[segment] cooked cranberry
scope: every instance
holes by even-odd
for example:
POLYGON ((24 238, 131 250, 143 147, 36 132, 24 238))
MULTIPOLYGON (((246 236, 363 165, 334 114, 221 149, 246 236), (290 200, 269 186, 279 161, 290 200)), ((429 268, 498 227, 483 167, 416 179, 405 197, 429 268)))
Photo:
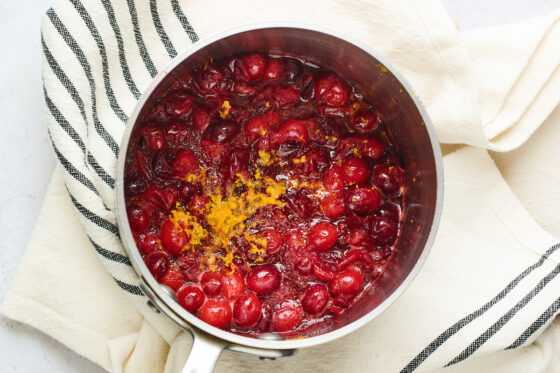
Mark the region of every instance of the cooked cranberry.
POLYGON ((345 185, 344 182, 343 170, 342 167, 334 163, 328 171, 325 174, 323 181, 325 188, 331 191, 339 191, 343 190, 345 185))
POLYGON ((281 306, 275 310, 272 317, 271 326, 274 331, 281 332, 289 331, 295 329, 300 323, 302 319, 302 314, 299 306, 295 303, 288 303, 281 306))
POLYGON ((284 109, 288 108, 295 104, 299 99, 299 94, 297 90, 293 87, 288 87, 276 86, 272 93, 272 99, 275 103, 276 107, 284 109))
POLYGON ((169 266, 169 255, 162 251, 157 251, 144 258, 144 262, 154 277, 158 280, 162 278, 168 270, 169 266))
POLYGON ((286 80, 291 83, 295 82, 298 77, 302 74, 303 70, 303 64, 298 60, 294 58, 283 58, 282 62, 283 62, 285 74, 286 74, 286 80))
POLYGON ((301 303, 303 310, 311 314, 319 314, 323 312, 327 306, 330 299, 330 295, 326 286, 321 284, 314 284, 309 287, 302 296, 301 303))
POLYGON ((306 102, 314 97, 315 80, 312 75, 305 75, 300 78, 296 84, 296 89, 297 89, 302 100, 306 102))
POLYGON ((400 209, 398 205, 394 203, 390 202, 385 202, 378 208, 378 212, 379 216, 398 222, 400 217, 400 209))
POLYGON ((349 211, 354 213, 358 215, 365 215, 373 213, 377 208, 380 204, 382 200, 380 193, 375 188, 368 186, 364 186, 357 188, 351 188, 346 191, 345 196, 346 207, 349 211))
POLYGON ((296 229, 288 231, 284 238, 285 246, 291 249, 295 249, 302 248, 305 244, 305 239, 304 235, 300 230, 296 229))
POLYGON ((257 296, 252 292, 240 295, 235 302, 233 308, 233 320, 239 325, 243 327, 249 327, 255 325, 259 319, 261 315, 261 305, 259 300, 257 296))
POLYGON ((135 153, 135 158, 136 164, 140 172, 141 172, 145 179, 150 180, 154 177, 153 176, 152 171, 148 165, 146 158, 146 157, 142 151, 138 150, 135 153))
POLYGON ((144 232, 150 228, 151 222, 150 218, 146 212, 142 208, 138 206, 133 206, 128 208, 128 218, 131 229, 135 232, 140 233, 144 232))
POLYGON ((365 253, 360 249, 353 248, 348 251, 345 256, 337 265, 337 270, 340 271, 344 270, 347 267, 361 258, 365 253))
POLYGON ((285 196, 287 215, 301 219, 306 219, 311 215, 313 208, 313 202, 307 196, 300 192, 296 191, 285 196))
POLYGON ((280 121, 280 117, 275 111, 269 111, 264 114, 256 116, 248 120, 248 121, 245 127, 245 131, 248 137, 249 142, 253 142, 258 138, 266 135, 270 131, 272 127, 277 125, 280 121))
POLYGON ((278 80, 282 78, 283 68, 283 66, 280 60, 276 59, 269 59, 267 67, 265 71, 264 79, 268 81, 273 81, 278 80))
POLYGON ((172 164, 172 168, 177 176, 185 176, 190 173, 194 173, 199 171, 199 162, 196 156, 191 149, 185 149, 180 152, 176 157, 172 164))
POLYGON ((173 177, 174 172, 171 166, 167 160, 164 154, 160 153, 155 154, 153 159, 152 168, 157 177, 164 179, 169 179, 173 177))
POLYGON ((332 220, 336 220, 344 214, 345 210, 345 202, 342 194, 332 194, 325 197, 321 200, 320 204, 324 215, 328 218, 332 220))
POLYGON ((260 265, 254 267, 249 273, 247 277, 247 284, 250 289, 254 291, 258 294, 264 295, 269 294, 277 290, 280 285, 281 279, 281 275, 279 271, 274 266, 270 265, 260 265))
POLYGON ((361 155, 364 157, 370 158, 375 160, 380 158, 383 154, 385 150, 385 145, 381 141, 371 138, 365 138, 362 143, 361 155))
POLYGON ((190 113, 192 109, 194 101, 194 95, 184 92, 179 91, 171 94, 165 97, 164 102, 165 109, 167 113, 171 116, 176 117, 182 117, 190 113))
POLYGON ((203 321, 215 327, 221 328, 226 326, 230 322, 231 318, 231 309, 230 304, 226 302, 221 300, 213 300, 211 299, 206 301, 200 309, 198 313, 198 317, 203 321))
POLYGON ((245 82, 236 82, 233 88, 234 92, 238 94, 238 95, 247 96, 254 94, 257 91, 254 87, 249 84, 245 82))
POLYGON ((142 236, 138 239, 137 244, 138 247, 140 251, 143 255, 148 255, 154 252, 158 249, 158 236, 152 233, 150 233, 142 236))
POLYGON ((351 110, 351 106, 334 106, 324 105, 320 105, 317 107, 317 111, 321 116, 326 117, 334 117, 334 118, 338 117, 342 118, 347 116, 350 115, 351 110))
POLYGON ((236 272, 233 273, 226 273, 222 275, 221 280, 222 283, 221 292, 223 296, 229 299, 234 299, 244 292, 245 288, 245 279, 236 272))
POLYGON ((348 297, 353 297, 360 293, 362 289, 363 285, 363 280, 362 275, 358 272, 352 269, 348 269, 338 274, 329 284, 329 290, 333 296, 338 296, 340 295, 348 297))
POLYGON ((264 237, 267 241, 266 246, 266 250, 268 254, 273 254, 280 250, 283 242, 282 236, 276 229, 270 228, 265 228, 260 232, 260 236, 264 237))
POLYGON ((240 126, 236 123, 230 120, 226 120, 218 119, 210 124, 204 133, 204 139, 212 141, 219 144, 228 143, 238 134, 240 130, 240 126))
POLYGON ((211 117, 207 109, 202 108, 198 107, 193 108, 192 121, 193 126, 197 131, 202 133, 206 130, 210 123, 211 119, 211 117))
POLYGON ((397 221, 392 219, 388 217, 380 217, 376 219, 372 225, 372 234, 374 239, 377 244, 382 245, 392 245, 396 239, 398 230, 398 225, 397 221))
POLYGON ((336 244, 337 240, 337 231, 336 227, 331 223, 323 221, 318 223, 311 227, 308 234, 308 244, 311 249, 318 251, 325 251, 330 249, 336 244))
POLYGON ((351 122, 352 126, 356 131, 361 132, 367 132, 372 131, 376 129, 378 125, 378 120, 377 116, 373 111, 369 110, 360 110, 355 113, 353 117, 351 122))
POLYGON ((316 278, 321 281, 328 281, 332 279, 333 279, 336 274, 336 273, 330 266, 325 263, 320 262, 316 262, 313 266, 313 273, 316 278))
POLYGON ((201 146, 202 150, 214 163, 219 164, 227 149, 227 146, 208 140, 201 140, 201 146))
POLYGON ((189 131, 187 125, 180 119, 173 119, 169 121, 166 127, 165 138, 168 144, 173 147, 177 147, 183 145, 189 131))
POLYGON ((246 75, 248 80, 252 80, 259 79, 265 74, 266 66, 266 62, 265 58, 261 54, 255 53, 251 53, 243 56, 243 63, 245 70, 246 75))
POLYGON ((345 81, 337 75, 333 73, 326 73, 317 78, 315 85, 315 97, 319 102, 323 102, 331 106, 342 106, 346 104, 350 96, 351 89, 345 81))
POLYGON ((305 154, 305 160, 303 163, 302 174, 308 176, 313 174, 318 177, 328 166, 330 162, 329 156, 328 152, 324 149, 320 148, 312 147, 305 154))
POLYGON ((352 157, 346 160, 342 165, 343 177, 346 183, 351 184, 361 184, 366 182, 369 178, 370 174, 368 165, 366 161, 361 158, 352 157))
POLYGON ((197 194, 199 190, 193 183, 187 182, 183 182, 180 187, 179 190, 179 196, 184 204, 188 204, 193 197, 197 194))
POLYGON ((202 275, 200 279, 200 283, 205 293, 209 296, 217 295, 221 290, 223 277, 222 273, 210 270, 206 270, 202 275))
POLYGON ((176 292, 185 282, 185 279, 182 273, 176 268, 172 268, 167 271, 167 273, 158 281, 162 284, 167 286, 176 292))
POLYGON ((235 179, 239 175, 246 179, 250 178, 249 172, 247 169, 250 154, 248 149, 243 148, 239 148, 231 151, 230 155, 227 159, 226 167, 227 171, 227 178, 231 180, 235 179))
POLYGON ((295 270, 301 275, 310 275, 313 271, 314 257, 308 254, 304 254, 298 258, 297 259, 294 265, 295 270))
POLYGON ((305 144, 308 142, 309 138, 308 132, 306 127, 301 121, 297 120, 289 120, 280 125, 279 132, 282 136, 283 142, 296 142, 301 144, 305 144))
POLYGON ((195 195, 191 200, 188 205, 188 208, 191 213, 199 219, 203 219, 206 216, 207 212, 207 207, 206 207, 209 200, 207 196, 201 195, 195 195))
POLYGON ((168 190, 164 190, 160 188, 154 187, 150 187, 142 193, 139 197, 140 202, 144 208, 151 210, 152 212, 158 210, 169 210, 173 205, 176 198, 178 194, 174 191, 168 190))
POLYGON ((199 71, 193 78, 193 85, 199 94, 206 96, 213 96, 219 94, 223 94, 231 91, 233 83, 231 80, 226 77, 226 73, 224 69, 214 64, 213 64, 204 69, 199 71))
POLYGON ((384 164, 382 164, 375 167, 373 173, 373 181, 374 185, 387 195, 394 195, 399 193, 400 189, 404 183, 404 171, 400 167, 396 166, 391 166, 384 164))
POLYGON ((195 313, 203 304, 205 300, 204 294, 200 288, 194 285, 187 284, 183 286, 178 290, 177 295, 177 300, 179 304, 184 308, 191 313, 195 313))
POLYGON ((165 135, 163 129, 157 124, 152 122, 145 126, 141 129, 141 133, 148 145, 151 150, 158 150, 162 149, 165 145, 165 135))
POLYGON ((161 243, 164 249, 169 253, 173 255, 177 256, 182 252, 183 248, 188 242, 188 237, 186 233, 175 226, 170 220, 166 220, 161 229, 161 243))

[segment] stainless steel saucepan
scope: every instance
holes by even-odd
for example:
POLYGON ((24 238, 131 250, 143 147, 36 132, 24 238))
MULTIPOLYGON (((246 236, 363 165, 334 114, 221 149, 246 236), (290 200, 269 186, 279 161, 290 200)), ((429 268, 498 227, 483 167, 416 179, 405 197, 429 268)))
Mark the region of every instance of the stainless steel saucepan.
POLYGON ((411 283, 425 261, 435 236, 441 213, 443 192, 442 156, 434 129, 425 109, 406 80, 398 74, 393 66, 377 52, 359 42, 320 27, 290 22, 274 22, 245 25, 215 35, 200 41, 174 58, 167 68, 158 74, 138 102, 130 117, 122 142, 118 162, 116 187, 118 222, 121 238, 139 279, 139 284, 149 303, 194 337, 193 346, 183 372, 211 372, 223 349, 255 355, 265 359, 288 356, 298 349, 333 341, 367 324, 396 300, 411 283), (286 340, 272 333, 258 338, 245 337, 213 327, 183 309, 176 301, 173 294, 155 280, 146 266, 135 244, 126 214, 123 178, 126 154, 132 129, 140 122, 145 111, 171 79, 209 60, 250 51, 257 51, 271 54, 300 56, 315 64, 334 70, 364 93, 366 100, 374 104, 390 130, 401 152, 403 167, 407 170, 404 218, 395 254, 373 288, 341 317, 312 331, 304 339, 286 340))

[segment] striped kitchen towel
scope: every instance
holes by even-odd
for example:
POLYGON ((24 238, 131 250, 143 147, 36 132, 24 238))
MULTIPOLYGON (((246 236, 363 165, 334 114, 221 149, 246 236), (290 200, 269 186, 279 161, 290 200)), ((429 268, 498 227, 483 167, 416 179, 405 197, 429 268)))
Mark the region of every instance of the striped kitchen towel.
MULTIPOLYGON (((95 250, 106 270, 159 335, 173 346, 168 356, 157 356, 171 373, 185 359, 189 342, 164 316, 154 314, 147 306, 120 240, 116 223, 114 194, 116 165, 120 141, 135 104, 152 79, 180 52, 200 39, 226 27, 266 19, 302 20, 340 29, 380 51, 408 78, 426 105, 443 143, 468 144, 466 148, 445 157, 447 193, 442 224, 434 250, 422 273, 403 297, 372 323, 342 340, 303 351, 298 356, 281 362, 265 363, 237 355, 225 355, 217 370, 254 371, 282 370, 321 371, 427 371, 529 344, 551 323, 560 308, 559 245, 535 223, 507 186, 484 148, 506 151, 522 145, 559 103, 560 84, 549 84, 559 80, 560 30, 558 14, 511 28, 509 34, 520 36, 510 43, 496 30, 461 35, 454 27, 440 1, 337 1, 285 0, 281 2, 197 0, 64 0, 48 11, 42 26, 44 94, 49 135, 63 171, 65 188, 85 230, 91 250, 95 250), (488 78, 488 68, 500 86, 495 88, 488 78), (477 96, 490 100, 479 107, 477 96)), ((33 308, 19 315, 16 297, 8 295, 2 311, 9 316, 27 322, 52 335, 47 327, 32 321, 33 308)), ((109 346, 110 357, 92 354, 87 356, 108 369, 118 371, 119 360, 109 346)), ((71 294, 74 301, 91 307, 80 294, 71 294)), ((56 338, 76 349, 62 334, 56 338)), ((129 359, 134 347, 121 360, 129 359)), ((98 301, 111 303, 110 297, 98 301)))

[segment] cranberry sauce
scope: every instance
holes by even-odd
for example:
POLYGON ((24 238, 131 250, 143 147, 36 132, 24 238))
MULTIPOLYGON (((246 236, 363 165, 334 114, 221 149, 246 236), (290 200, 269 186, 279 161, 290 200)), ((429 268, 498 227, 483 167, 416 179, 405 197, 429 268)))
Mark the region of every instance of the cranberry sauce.
POLYGON ((365 102, 362 94, 334 72, 287 57, 280 58, 251 53, 209 62, 173 81, 157 99, 132 134, 126 160, 125 190, 129 223, 139 250, 152 274, 159 282, 175 291, 180 305, 209 324, 237 333, 255 336, 267 332, 276 332, 288 337, 303 335, 318 324, 339 316, 348 310, 381 272, 392 255, 398 234, 403 200, 404 171, 384 124, 372 106, 365 102))

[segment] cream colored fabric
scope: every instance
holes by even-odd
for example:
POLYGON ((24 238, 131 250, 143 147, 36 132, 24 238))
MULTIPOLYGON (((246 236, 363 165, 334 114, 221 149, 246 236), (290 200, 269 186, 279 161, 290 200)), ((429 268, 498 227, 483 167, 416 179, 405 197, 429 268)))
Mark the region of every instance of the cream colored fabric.
MULTIPOLYGON (((559 104, 558 84, 549 84, 557 78, 558 14, 521 24, 459 34, 441 4, 436 1, 330 1, 320 2, 286 0, 279 3, 248 1, 227 2, 208 0, 184 2, 180 5, 201 38, 229 26, 256 20, 295 18, 341 30, 380 50, 411 82, 426 105, 442 142, 471 145, 445 157, 445 202, 442 223, 433 251, 416 281, 392 307, 367 326, 335 342, 301 351, 293 358, 265 363, 253 357, 223 352, 216 371, 249 371, 392 372, 401 370, 442 331, 492 298, 513 278, 534 262, 556 241, 536 223, 523 205, 558 238, 560 232, 548 202, 558 204, 560 193, 551 182, 560 154, 552 139, 560 121, 556 112, 530 141, 521 146, 559 104), (493 154, 506 177, 505 181, 484 148, 505 151, 520 147, 512 153, 493 154), (209 17, 208 9, 221 9, 209 17), (532 160, 540 163, 532 169, 532 160)), ((114 282, 92 248, 66 192, 61 169, 56 170, 33 236, 0 311, 8 317, 28 324, 56 338, 70 348, 112 372, 178 372, 188 353, 190 337, 135 299, 131 301, 114 282)), ((560 333, 557 321, 528 346, 503 352, 560 292, 560 280, 555 278, 470 358, 443 371, 532 371, 557 372, 560 333)), ((441 368, 536 285, 541 278, 558 264, 560 256, 557 251, 505 298, 430 355, 415 371, 429 371, 441 368)), ((186 46, 178 31, 181 27, 167 4, 160 4, 160 15, 175 46, 186 46)), ((109 26, 94 2, 84 2, 102 30, 109 26)), ((60 4, 59 15, 65 23, 79 22, 79 15, 60 4)), ((65 46, 52 45, 53 26, 43 25, 45 41, 63 53, 65 46)), ((144 30, 146 44, 159 42, 156 30, 144 30)), ((137 4, 140 19, 150 12, 147 5, 137 4)), ((116 50, 107 43, 108 56, 118 62, 116 50)), ((126 3, 113 0, 117 15, 126 3)), ((165 64, 163 46, 155 64, 165 64)), ((124 30, 124 39, 131 38, 131 30, 124 30)), ((65 116, 72 117, 68 108, 63 108, 65 116)), ((94 73, 101 74, 101 68, 94 65, 94 73)), ((86 40, 78 31, 76 39, 86 40)), ((107 102, 98 103, 107 111, 107 102)), ((134 102, 128 101, 126 111, 134 102)))

